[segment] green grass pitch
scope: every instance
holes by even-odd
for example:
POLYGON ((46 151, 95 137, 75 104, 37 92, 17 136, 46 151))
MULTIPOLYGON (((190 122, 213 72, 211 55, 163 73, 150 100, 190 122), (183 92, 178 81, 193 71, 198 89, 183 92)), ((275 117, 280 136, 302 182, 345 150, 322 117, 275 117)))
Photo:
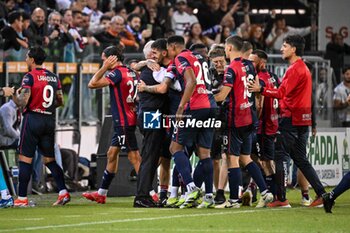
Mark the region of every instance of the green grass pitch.
POLYGON ((293 208, 289 209, 256 209, 252 207, 242 207, 238 209, 170 209, 164 208, 154 209, 132 208, 133 197, 108 198, 105 206, 82 199, 79 194, 73 194, 71 202, 63 207, 52 207, 51 204, 56 200, 56 195, 33 196, 29 198, 37 202, 37 206, 32 208, 16 208, 0 209, 0 233, 5 232, 125 232, 208 232, 220 233, 225 232, 328 232, 350 232, 350 192, 346 193, 337 200, 332 214, 325 214, 323 208, 306 208, 300 206, 300 190, 288 190, 288 196, 293 208))

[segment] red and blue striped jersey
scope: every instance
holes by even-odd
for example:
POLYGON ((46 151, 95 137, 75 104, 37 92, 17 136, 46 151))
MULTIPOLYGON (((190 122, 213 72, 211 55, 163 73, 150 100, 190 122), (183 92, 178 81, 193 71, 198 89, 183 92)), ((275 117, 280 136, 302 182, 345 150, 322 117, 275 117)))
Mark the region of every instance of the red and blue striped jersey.
POLYGON ((48 115, 54 115, 56 107, 56 94, 57 90, 61 90, 61 84, 59 79, 56 75, 49 71, 43 68, 37 68, 25 74, 22 80, 22 88, 29 88, 31 91, 31 95, 27 104, 23 112, 35 112, 48 115))
POLYGON ((111 110, 113 119, 116 126, 132 126, 136 125, 136 106, 134 102, 136 88, 135 85, 135 81, 137 77, 134 71, 125 66, 118 66, 106 75, 106 79, 110 82, 109 89, 110 87, 110 94, 111 110))
POLYGON ((228 127, 241 127, 250 125, 256 122, 255 98, 254 94, 249 92, 247 85, 249 81, 254 80, 255 76, 255 70, 250 61, 239 58, 235 58, 225 70, 223 86, 227 86, 232 88, 229 94, 228 119, 228 127))
MULTIPOLYGON (((189 103, 186 104, 185 109, 194 110, 200 109, 213 108, 217 107, 214 97, 211 90, 211 81, 209 75, 208 64, 206 60, 199 54, 193 53, 188 50, 184 50, 175 58, 174 62, 175 66, 175 74, 174 78, 178 79, 183 91, 187 83, 184 78, 184 74, 187 69, 192 69, 196 77, 196 86, 194 91, 190 99, 189 103)), ((169 70, 174 66, 170 66, 169 70)))
MULTIPOLYGON (((257 133, 259 134, 272 135, 276 134, 278 129, 278 99, 271 97, 264 97, 263 104, 262 112, 260 117, 259 120, 259 125, 257 133)), ((261 85, 262 85, 267 88, 276 89, 278 88, 278 79, 276 75, 272 74, 266 70, 263 70, 258 73, 258 76, 260 80, 261 85)))

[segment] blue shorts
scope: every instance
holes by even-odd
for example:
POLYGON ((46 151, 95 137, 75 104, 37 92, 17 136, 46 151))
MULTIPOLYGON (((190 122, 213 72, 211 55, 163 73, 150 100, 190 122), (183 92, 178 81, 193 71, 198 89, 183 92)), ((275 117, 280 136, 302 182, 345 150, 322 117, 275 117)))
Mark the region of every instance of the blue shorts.
POLYGON ((253 125, 248 125, 250 126, 245 126, 237 128, 236 127, 232 127, 227 130, 227 136, 225 141, 224 139, 225 145, 225 152, 229 155, 239 156, 243 154, 244 155, 250 155, 251 153, 252 147, 252 143, 253 125))
POLYGON ((44 114, 28 112, 24 114, 23 119, 19 145, 18 152, 20 154, 30 158, 33 158, 37 149, 39 150, 40 154, 46 157, 54 157, 55 155, 54 151, 55 135, 55 117, 51 115, 44 115, 44 114))
POLYGON ((256 145, 257 154, 260 160, 266 161, 270 160, 274 160, 275 148, 275 142, 276 136, 274 135, 257 134, 257 138, 256 145))
MULTIPOLYGON (((178 143, 183 146, 191 147, 196 146, 208 149, 210 149, 212 145, 213 136, 214 132, 214 127, 207 127, 209 128, 203 127, 199 128, 195 127, 190 127, 184 126, 186 127, 179 127, 175 128, 173 133, 172 140, 178 143)), ((189 110, 184 112, 184 115, 190 116, 183 119, 186 125, 186 121, 198 122, 201 121, 203 122, 209 119, 215 119, 217 109, 213 108, 209 108, 207 109, 189 110)))
POLYGON ((114 126, 114 134, 113 134, 111 142, 111 146, 118 147, 119 147, 123 150, 126 150, 126 152, 134 151, 138 150, 138 146, 136 136, 135 134, 136 126, 114 126))

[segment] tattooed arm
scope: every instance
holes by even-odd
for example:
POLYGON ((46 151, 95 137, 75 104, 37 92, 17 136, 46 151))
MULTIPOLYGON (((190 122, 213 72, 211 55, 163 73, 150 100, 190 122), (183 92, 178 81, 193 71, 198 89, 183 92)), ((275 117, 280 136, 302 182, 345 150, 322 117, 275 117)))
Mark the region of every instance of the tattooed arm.
POLYGON ((163 94, 167 92, 169 87, 171 84, 171 79, 167 78, 165 78, 162 83, 156 85, 148 86, 141 80, 141 81, 138 85, 138 91, 141 92, 147 92, 155 94, 163 94))
POLYGON ((21 107, 25 107, 26 106, 31 95, 31 89, 27 88, 22 88, 24 87, 20 88, 16 91, 16 100, 17 104, 21 107))

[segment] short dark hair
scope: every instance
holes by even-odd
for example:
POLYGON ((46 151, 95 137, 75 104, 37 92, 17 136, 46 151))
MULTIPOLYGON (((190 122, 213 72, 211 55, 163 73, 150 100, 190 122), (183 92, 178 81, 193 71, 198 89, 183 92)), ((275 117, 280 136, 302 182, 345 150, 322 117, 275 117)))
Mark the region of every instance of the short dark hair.
POLYGON ((100 19, 100 23, 104 20, 106 20, 111 21, 111 17, 106 15, 102 15, 100 19))
POLYGON ((225 58, 225 48, 223 46, 217 45, 215 46, 210 50, 208 55, 209 57, 210 58, 214 58, 224 56, 225 58))
POLYGON ((29 14, 25 12, 21 12, 23 19, 24 20, 30 20, 31 18, 29 14))
POLYGON ((196 44, 192 44, 189 49, 189 50, 194 51, 198 49, 206 49, 207 48, 204 44, 200 43, 194 43, 196 44))
POLYGON ((283 15, 279 14, 280 15, 276 15, 275 22, 285 20, 285 17, 283 15))
POLYGON ((8 16, 8 20, 9 24, 13 24, 16 20, 20 20, 21 17, 23 17, 21 13, 22 12, 16 11, 12 11, 14 12, 10 12, 8 16))
POLYGON ((243 41, 243 45, 241 51, 242 52, 244 52, 242 53, 249 51, 247 50, 253 49, 253 45, 248 41, 243 41))
POLYGON ((350 66, 345 66, 343 69, 343 74, 345 74, 349 69, 350 71, 350 66))
POLYGON ((185 41, 183 37, 181 36, 175 35, 170 37, 169 37, 167 41, 168 44, 172 44, 177 43, 175 44, 185 45, 185 41))
POLYGON ((119 61, 123 61, 124 59, 123 51, 123 47, 118 45, 119 46, 109 46, 103 50, 103 53, 105 53, 106 57, 113 56, 111 55, 117 56, 117 57, 119 61))
POLYGON ((252 54, 257 55, 259 58, 267 60, 268 58, 268 56, 266 52, 262 50, 258 49, 257 49, 253 51, 252 54))
POLYGON ((139 15, 135 14, 131 14, 127 17, 127 21, 130 22, 134 19, 132 18, 136 18, 136 17, 141 19, 141 17, 139 15))
POLYGON ((29 57, 34 59, 34 63, 37 65, 42 65, 45 60, 47 56, 43 48, 39 46, 34 46, 29 49, 28 54, 29 57))
POLYGON ((296 52, 295 52, 297 56, 302 56, 304 51, 305 45, 305 41, 303 37, 299 35, 287 35, 289 36, 285 37, 283 41, 291 46, 296 48, 296 52))
POLYGON ((72 17, 74 17, 78 14, 84 15, 83 14, 81 11, 75 10, 73 11, 72 12, 72 17))
POLYGON ((122 10, 126 9, 124 5, 123 4, 119 4, 117 5, 113 8, 114 12, 118 15, 122 10))
POLYGON ((241 37, 237 36, 231 36, 227 38, 226 38, 225 42, 228 44, 233 45, 237 51, 241 51, 241 50, 243 46, 243 39, 241 37))
POLYGON ((156 40, 152 43, 151 47, 152 49, 156 49, 160 51, 166 51, 167 49, 167 40, 163 38, 161 38, 156 40))

